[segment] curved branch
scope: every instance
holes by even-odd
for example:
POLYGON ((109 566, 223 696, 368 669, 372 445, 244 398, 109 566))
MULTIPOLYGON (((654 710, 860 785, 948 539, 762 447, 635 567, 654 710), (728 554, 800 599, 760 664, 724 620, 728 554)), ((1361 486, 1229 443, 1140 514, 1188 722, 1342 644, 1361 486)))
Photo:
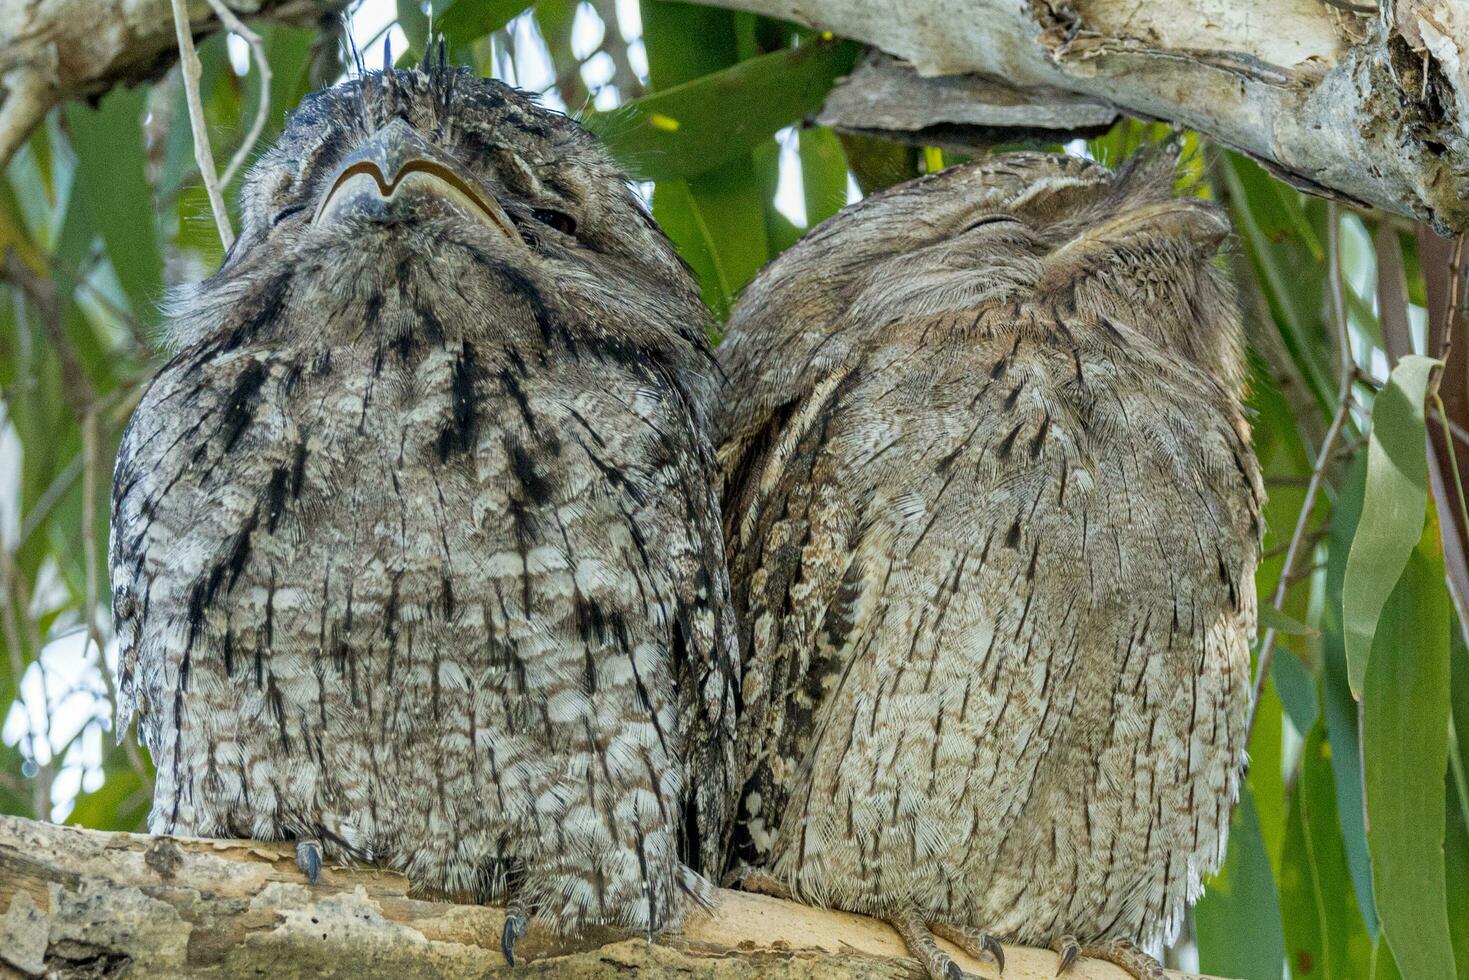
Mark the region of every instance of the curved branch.
MULTIPOLYGON (((289 845, 244 841, 210 841, 92 831, 0 816, 0 976, 10 967, 25 976, 70 977, 109 975, 121 969, 152 978, 267 976, 392 976, 399 980, 433 977, 673 977, 868 980, 919 977, 892 928, 866 917, 816 909, 757 895, 721 890, 718 910, 691 915, 682 934, 646 941, 605 932, 576 941, 556 938, 535 925, 516 948, 531 962, 509 971, 498 948, 505 913, 494 907, 426 900, 409 894, 401 876, 374 869, 325 868, 318 886, 305 885, 289 845)), ((1006 946, 1006 980, 1051 980, 1057 956, 1049 951, 1006 946)), ((1111 965, 1083 960, 1067 975, 1075 980, 1096 980, 1121 976, 1111 965)), ((981 977, 993 977, 993 967, 959 956, 962 963, 981 977)))
POLYGON ((1367 14, 1313 0, 1250 0, 1225 4, 1202 0, 980 0, 909 0, 703 0, 798 22, 867 42, 915 67, 910 84, 894 90, 886 113, 911 116, 912 126, 864 126, 861 112, 830 120, 846 129, 930 129, 965 120, 934 118, 934 106, 942 102, 937 76, 978 74, 1030 92, 1035 107, 1048 105, 1056 89, 1144 118, 1163 119, 1191 128, 1255 157, 1281 177, 1305 189, 1422 218, 1447 231, 1469 229, 1469 9, 1455 0, 1397 0, 1367 14))

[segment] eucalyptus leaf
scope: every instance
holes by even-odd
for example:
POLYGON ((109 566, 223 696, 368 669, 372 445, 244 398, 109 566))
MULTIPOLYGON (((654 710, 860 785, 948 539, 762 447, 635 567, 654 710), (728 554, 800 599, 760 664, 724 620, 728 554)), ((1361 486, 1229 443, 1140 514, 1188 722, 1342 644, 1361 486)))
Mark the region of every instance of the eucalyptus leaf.
POLYGON ((1295 619, 1271 605, 1266 604, 1259 607, 1258 612, 1258 625, 1262 628, 1273 629, 1280 633, 1301 636, 1318 636, 1320 632, 1295 619))
POLYGON ((736 158, 751 152, 762 140, 820 108, 835 79, 849 71, 859 50, 849 43, 821 41, 749 59, 714 73, 646 95, 611 111, 586 113, 581 121, 599 136, 622 165, 638 178, 655 180, 691 176, 717 169, 736 158))
POLYGON ((1430 372, 1442 362, 1412 354, 1401 359, 1374 403, 1362 514, 1351 547, 1343 583, 1343 619, 1349 680, 1354 694, 1360 698, 1381 611, 1421 533, 1427 499, 1427 474, 1424 403, 1430 372))
POLYGON ((1240 980, 1280 980, 1285 959, 1280 906, 1273 874, 1260 837, 1258 819, 1252 798, 1245 792, 1235 811, 1226 863, 1208 884, 1203 898, 1193 911, 1201 968, 1208 973, 1240 980))
MULTIPOLYGON (((1418 980, 1456 980, 1455 964, 1446 910, 1445 833, 1445 775, 1448 759, 1450 687, 1449 636, 1450 615, 1437 522, 1428 521, 1384 607, 1367 668, 1363 696, 1363 732, 1368 831, 1375 900, 1383 934, 1403 975, 1418 980)), ((1363 525, 1369 517, 1364 506, 1363 525)))
POLYGON ((66 115, 77 157, 77 192, 83 193, 107 249, 108 256, 132 307, 133 316, 141 321, 154 321, 162 292, 162 260, 150 186, 147 179, 142 127, 147 87, 115 88, 93 110, 75 101, 67 106, 66 115))

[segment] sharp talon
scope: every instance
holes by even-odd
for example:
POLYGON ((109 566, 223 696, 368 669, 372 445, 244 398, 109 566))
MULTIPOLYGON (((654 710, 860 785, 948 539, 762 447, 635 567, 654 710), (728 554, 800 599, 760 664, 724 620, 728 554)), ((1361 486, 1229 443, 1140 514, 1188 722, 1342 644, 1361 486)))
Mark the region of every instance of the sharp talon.
POLYGON ((1055 976, 1059 977, 1066 973, 1076 962, 1081 954, 1081 946, 1073 936, 1066 936, 1061 939, 1058 950, 1060 958, 1055 976))
POLYGON ((964 980, 964 973, 956 962, 950 959, 945 968, 946 976, 951 980, 964 980))
POLYGON ((524 915, 517 913, 507 913, 502 935, 502 952, 509 966, 515 966, 514 948, 517 941, 525 935, 528 929, 528 920, 524 915))
POLYGON ((996 962, 999 973, 1003 974, 1005 967, 1005 955, 1001 944, 992 936, 986 934, 981 937, 981 947, 990 954, 996 962))
POLYGON ((318 883, 322 860, 322 853, 320 843, 313 839, 298 841, 296 848, 296 862, 299 869, 307 877, 309 884, 314 886, 318 883))

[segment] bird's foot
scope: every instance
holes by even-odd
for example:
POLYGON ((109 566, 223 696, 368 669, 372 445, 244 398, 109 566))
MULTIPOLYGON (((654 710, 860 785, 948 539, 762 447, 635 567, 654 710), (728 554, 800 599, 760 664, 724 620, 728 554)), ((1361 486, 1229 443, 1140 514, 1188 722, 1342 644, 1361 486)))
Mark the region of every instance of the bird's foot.
POLYGON ((770 896, 790 901, 796 900, 792 890, 783 882, 765 870, 746 865, 731 872, 725 878, 724 887, 770 896))
POLYGON ((296 842, 296 862, 299 869, 307 878, 310 885, 316 885, 319 879, 322 862, 322 848, 319 840, 308 838, 296 842))
POLYGON ((949 941, 976 959, 993 959, 999 972, 1003 975, 1005 964, 1005 956, 1002 946, 994 936, 968 926, 956 926, 941 922, 933 921, 927 923, 931 931, 939 937, 949 941))
POLYGON ((516 943, 527 934, 529 923, 529 917, 525 910, 513 904, 507 910, 506 916, 501 938, 501 948, 508 965, 512 967, 516 964, 514 953, 516 943))
POLYGON ((1074 936, 1067 935, 1062 937, 1054 946, 1060 958, 1056 974, 1059 978, 1082 956, 1109 962, 1121 968, 1138 980, 1165 980, 1165 970, 1158 961, 1130 940, 1123 938, 1106 939, 1086 944, 1079 943, 1074 936))
POLYGON ((1004 954, 998 943, 990 936, 978 930, 927 921, 916 913, 911 912, 892 917, 887 920, 901 936, 910 954, 918 960, 930 980, 977 980, 976 975, 965 972, 953 958, 939 946, 934 938, 936 934, 944 937, 977 958, 991 958, 1003 972, 1004 954))

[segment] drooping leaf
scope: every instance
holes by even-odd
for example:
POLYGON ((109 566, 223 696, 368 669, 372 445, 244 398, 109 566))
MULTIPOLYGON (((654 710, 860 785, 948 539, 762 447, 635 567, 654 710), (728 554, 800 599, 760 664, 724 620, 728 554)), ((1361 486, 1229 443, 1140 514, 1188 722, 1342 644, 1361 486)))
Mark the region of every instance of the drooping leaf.
POLYGON ((130 89, 119 86, 102 99, 96 110, 77 102, 68 103, 66 114, 77 159, 77 193, 84 194, 83 204, 89 207, 107 249, 108 256, 137 319, 152 322, 162 291, 162 262, 150 188, 146 175, 146 157, 143 145, 142 116, 148 90, 143 86, 130 89))
POLYGON ((716 169, 736 158, 750 153, 761 141, 819 108, 835 79, 850 70, 858 49, 847 42, 818 42, 753 58, 708 75, 651 93, 611 111, 586 114, 581 121, 602 139, 614 156, 635 176, 651 180, 690 176, 716 169))
POLYGON ((1290 189, 1283 197, 1275 181, 1250 159, 1229 152, 1219 170, 1230 199, 1235 227, 1247 251, 1293 365, 1317 401, 1323 415, 1330 415, 1334 400, 1334 387, 1330 373, 1330 358, 1321 302, 1326 276, 1323 258, 1297 235, 1301 224, 1315 225, 1309 209, 1321 206, 1290 189))
MULTIPOLYGON (((1368 845, 1372 866, 1374 893, 1382 932, 1402 973, 1417 980, 1455 980, 1455 966, 1447 916, 1444 856, 1450 677, 1448 629, 1451 621, 1437 523, 1431 519, 1424 527, 1382 612, 1366 673, 1363 697, 1363 738, 1368 820, 1368 845)), ((1359 539, 1369 517, 1365 505, 1359 539)))
POLYGON ((1356 899, 1370 935, 1375 939, 1378 929, 1366 836, 1359 733, 1360 704, 1353 698, 1348 681, 1342 620, 1342 586, 1349 551, 1360 517, 1366 476, 1367 454, 1359 451, 1353 459, 1333 509, 1327 545, 1326 594, 1322 613, 1323 633, 1323 710, 1331 753, 1337 809, 1356 899))
POLYGON ((1319 636, 1318 631, 1281 611, 1273 606, 1267 604, 1258 608, 1258 624, 1261 629, 1275 629, 1278 633, 1303 636, 1319 636))
POLYGON ((799 130, 799 148, 807 228, 811 228, 835 214, 846 204, 848 181, 846 158, 840 141, 832 131, 821 127, 809 126, 799 130))
POLYGON ((1219 873, 1207 884, 1205 894, 1194 910, 1194 916, 1201 968, 1207 973, 1244 980, 1280 980, 1285 957, 1279 900, 1272 871, 1261 840, 1253 799, 1245 792, 1234 814, 1227 858, 1219 873))
POLYGON ((443 8, 440 14, 433 19, 432 28, 435 34, 443 33, 448 49, 457 56, 475 41, 504 27, 530 5, 531 0, 457 0, 443 8))
POLYGON ((1268 677, 1261 693, 1256 720, 1248 748, 1250 764, 1245 781, 1255 809, 1261 838, 1272 869, 1278 872, 1282 856, 1286 832, 1286 790, 1283 770, 1284 712, 1273 680, 1268 677))
POLYGON ((1445 868, 1448 903, 1447 912, 1458 980, 1469 980, 1469 816, 1469 799, 1465 798, 1459 785, 1454 781, 1449 794, 1446 818, 1445 868))
POLYGON ((1439 362, 1412 354, 1400 361, 1374 403, 1362 514, 1352 545, 1343 582, 1343 619, 1349 679, 1353 693, 1360 698, 1381 611, 1421 533, 1427 499, 1427 476, 1424 400, 1430 372, 1439 362))

